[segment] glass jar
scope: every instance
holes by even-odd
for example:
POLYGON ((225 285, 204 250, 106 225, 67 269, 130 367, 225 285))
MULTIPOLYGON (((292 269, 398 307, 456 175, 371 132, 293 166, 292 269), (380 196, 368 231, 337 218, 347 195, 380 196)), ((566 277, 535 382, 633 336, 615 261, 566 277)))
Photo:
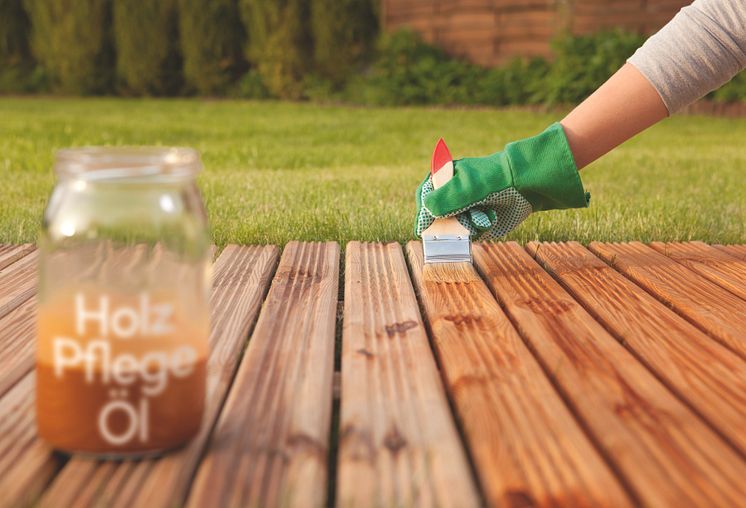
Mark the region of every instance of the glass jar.
POLYGON ((199 431, 204 404, 209 331, 210 243, 205 210, 194 179, 202 165, 197 151, 186 148, 83 148, 58 151, 55 166, 57 181, 46 208, 39 246, 40 255, 36 403, 38 435, 58 450, 109 456, 149 455, 184 444, 199 431))

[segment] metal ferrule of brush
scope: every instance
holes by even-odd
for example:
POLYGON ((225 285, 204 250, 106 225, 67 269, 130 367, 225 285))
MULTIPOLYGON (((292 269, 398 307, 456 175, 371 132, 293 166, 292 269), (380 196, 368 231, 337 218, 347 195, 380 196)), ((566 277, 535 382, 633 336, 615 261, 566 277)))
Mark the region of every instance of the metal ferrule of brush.
POLYGON ((453 235, 447 234, 429 235, 425 234, 423 237, 423 245, 424 259, 425 263, 451 263, 472 262, 471 245, 469 235, 453 235))

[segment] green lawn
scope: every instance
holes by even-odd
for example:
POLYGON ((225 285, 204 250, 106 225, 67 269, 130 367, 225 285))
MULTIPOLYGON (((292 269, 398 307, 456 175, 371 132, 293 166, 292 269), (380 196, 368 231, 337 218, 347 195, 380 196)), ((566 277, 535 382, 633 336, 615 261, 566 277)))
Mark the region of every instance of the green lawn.
MULTIPOLYGON (((404 241, 410 238, 414 190, 426 171, 435 140, 443 134, 455 156, 483 155, 501 148, 506 142, 539 132, 559 115, 507 110, 376 109, 284 103, 220 102, 193 100, 52 99, 3 98, 0 107, 0 242, 35 241, 43 208, 54 180, 51 170, 54 150, 65 146, 141 144, 188 145, 200 149, 206 169, 200 179, 216 243, 284 243, 292 239, 335 240, 404 241)), ((746 119, 675 117, 650 130, 583 171, 583 180, 593 196, 589 210, 537 213, 508 237, 522 242, 530 240, 704 240, 709 242, 746 243, 746 119)))

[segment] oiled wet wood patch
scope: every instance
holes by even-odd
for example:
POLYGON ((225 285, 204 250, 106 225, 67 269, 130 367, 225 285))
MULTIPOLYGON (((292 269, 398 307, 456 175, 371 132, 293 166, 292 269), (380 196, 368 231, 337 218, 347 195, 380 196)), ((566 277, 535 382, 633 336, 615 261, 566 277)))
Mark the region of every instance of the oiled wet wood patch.
POLYGON ((333 242, 291 242, 283 250, 270 246, 227 246, 215 261, 206 409, 201 432, 188 446, 154 460, 110 461, 57 454, 36 436, 34 410, 34 367, 37 251, 33 245, 0 245, 0 506, 356 506, 737 506, 746 498, 746 284, 746 245, 707 245, 701 242, 649 243, 497 243, 473 245, 474 264, 423 266, 421 243, 349 243, 344 252, 333 242))

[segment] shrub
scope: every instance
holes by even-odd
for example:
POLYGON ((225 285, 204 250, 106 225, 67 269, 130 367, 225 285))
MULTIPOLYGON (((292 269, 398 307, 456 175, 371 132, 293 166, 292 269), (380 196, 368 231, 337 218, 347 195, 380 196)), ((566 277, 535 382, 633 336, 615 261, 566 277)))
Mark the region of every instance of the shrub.
POLYGON ((311 24, 314 46, 314 59, 315 71, 336 85, 340 84, 350 75, 362 58, 368 54, 378 28, 378 21, 372 0, 311 0, 311 24))
POLYGON ((477 86, 486 71, 474 65, 450 57, 440 49, 425 43, 415 33, 408 31, 400 31, 389 34, 384 34, 379 41, 376 58, 369 75, 362 88, 355 94, 366 102, 380 104, 398 105, 409 104, 426 104, 475 103, 477 98, 477 86))
POLYGON ((309 4, 308 0, 241 0, 242 14, 248 33, 247 55, 250 62, 254 63, 263 82, 271 93, 281 98, 290 99, 298 99, 303 97, 303 78, 309 69, 312 52, 310 35, 308 28, 309 4))
POLYGON ((263 82, 261 77, 256 69, 251 69, 243 75, 233 88, 230 91, 230 95, 237 98, 261 100, 272 98, 271 94, 267 89, 263 82))
POLYGON ((555 59, 548 74, 542 94, 545 101, 550 104, 565 103, 576 103, 582 101, 623 65, 626 60, 644 41, 644 36, 619 30, 613 30, 582 36, 565 35, 555 39, 552 43, 555 59))
POLYGON ((712 98, 718 102, 729 102, 746 101, 746 70, 738 74, 730 81, 717 90, 712 93, 712 98))
POLYGON ((181 64, 178 48, 177 0, 115 0, 114 5, 113 22, 117 54, 117 75, 127 92, 138 94, 174 94, 180 90, 182 79, 180 74, 181 64))
POLYGON ((541 102, 544 87, 550 67, 549 63, 541 58, 534 58, 530 60, 515 58, 503 66, 488 70, 479 84, 476 97, 479 103, 499 106, 521 104, 535 104, 541 102))
POLYGON ((28 37, 29 25, 29 20, 23 8, 21 0, 0 0, 0 92, 16 92, 27 91, 29 86, 29 78, 33 65, 31 59, 28 37))
POLYGON ((25 0, 24 4, 32 26, 31 45, 34 56, 42 66, 52 85, 55 89, 68 93, 78 94, 99 93, 109 90, 111 84, 113 55, 108 29, 110 25, 109 0, 25 0))
POLYGON ((30 58, 30 51, 27 33, 30 27, 28 17, 23 8, 22 0, 0 0, 0 62, 4 65, 18 65, 27 64, 30 58))
POLYGON ((245 42, 245 32, 240 20, 237 0, 179 0, 179 23, 184 77, 187 85, 203 95, 212 95, 224 92, 228 84, 236 79, 245 66, 243 55, 243 49, 245 42))

